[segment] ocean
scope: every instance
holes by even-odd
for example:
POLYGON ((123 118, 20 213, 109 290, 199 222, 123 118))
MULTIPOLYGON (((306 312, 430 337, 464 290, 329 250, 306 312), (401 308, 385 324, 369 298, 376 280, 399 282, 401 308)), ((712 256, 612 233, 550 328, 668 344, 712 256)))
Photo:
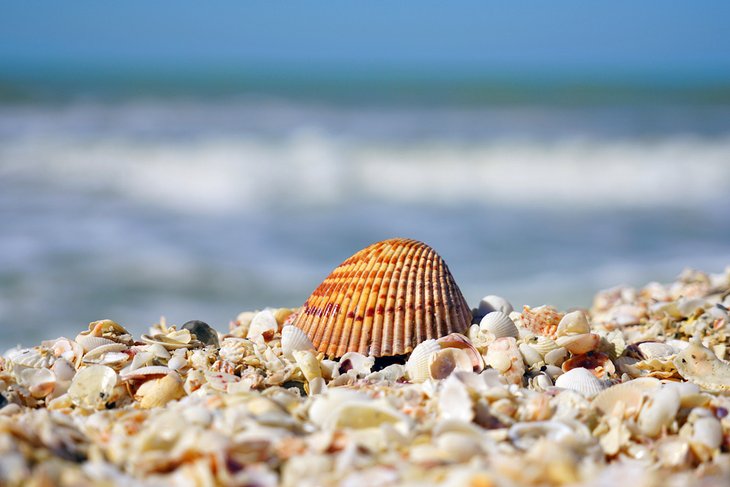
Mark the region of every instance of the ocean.
POLYGON ((687 266, 718 273, 730 264, 730 107, 726 90, 653 88, 651 84, 587 90, 556 85, 460 84, 446 80, 419 91, 417 83, 346 84, 281 82, 236 89, 237 83, 166 88, 166 83, 141 84, 78 82, 65 78, 45 90, 26 84, 0 83, 0 349, 75 334, 94 320, 110 317, 138 335, 163 316, 172 324, 200 318, 223 332, 240 311, 301 304, 325 276, 350 254, 377 240, 398 236, 421 239, 442 254, 472 307, 485 294, 505 295, 515 306, 553 304, 562 309, 590 305, 593 293, 608 286, 672 280, 687 266))

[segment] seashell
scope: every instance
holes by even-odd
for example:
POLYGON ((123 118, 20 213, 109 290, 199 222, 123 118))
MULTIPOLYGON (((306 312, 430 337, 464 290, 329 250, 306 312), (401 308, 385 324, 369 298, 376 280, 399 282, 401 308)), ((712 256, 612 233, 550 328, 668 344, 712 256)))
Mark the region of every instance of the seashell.
POLYGON ((472 370, 475 372, 481 372, 484 368, 484 361, 480 352, 472 344, 468 338, 461 334, 457 333, 452 333, 436 340, 442 348, 455 348, 460 349, 467 353, 472 363, 472 370))
POLYGON ((94 348, 83 356, 83 362, 88 363, 93 363, 102 356, 107 353, 120 352, 128 349, 127 345, 120 343, 113 342, 108 344, 99 346, 94 348))
POLYGON ((508 315, 500 311, 494 311, 485 315, 480 322, 479 326, 482 331, 487 331, 493 334, 497 338, 508 337, 519 338, 519 332, 514 322, 510 319, 508 315))
POLYGON ((468 354, 464 350, 457 348, 445 348, 430 355, 429 360, 429 377, 437 380, 444 379, 450 375, 454 371, 459 370, 472 372, 473 368, 472 361, 468 354))
POLYGON ((637 425, 640 431, 647 436, 654 437, 658 436, 665 427, 669 426, 674 419, 680 407, 680 398, 676 389, 667 387, 663 387, 650 392, 646 401, 639 414, 637 425))
POLYGON ((544 357, 551 351, 560 347, 556 343, 553 339, 544 336, 536 335, 526 340, 530 346, 544 357))
POLYGON ((181 370, 188 365, 188 360, 184 355, 174 354, 169 360, 167 366, 171 369, 177 371, 181 370))
POLYGON ((124 381, 139 379, 147 379, 172 374, 178 374, 174 370, 168 367, 151 365, 153 366, 144 366, 134 370, 127 371, 123 370, 120 374, 120 378, 124 381))
POLYGON ((531 367, 534 365, 544 362, 543 357, 531 346, 527 344, 523 343, 519 345, 520 354, 521 353, 526 364, 531 367))
POLYGON ((563 347, 573 354, 584 354, 594 350, 597 348, 600 342, 600 336, 592 333, 585 333, 581 334, 567 335, 559 336, 556 340, 556 344, 561 347, 563 347))
POLYGON ((352 369, 358 376, 363 376, 369 374, 375 362, 374 357, 368 357, 356 352, 348 352, 340 358, 339 365, 339 369, 340 373, 344 373, 352 369))
POLYGON ((321 377, 321 367, 313 351, 294 351, 293 355, 297 364, 308 381, 311 381, 316 378, 321 377))
POLYGON ((520 385, 522 384, 522 380, 525 370, 523 359, 518 347, 515 339, 511 337, 503 337, 496 340, 490 345, 484 358, 485 364, 499 371, 502 376, 510 383, 520 385))
POLYGON ((659 342, 642 342, 637 345, 637 347, 644 359, 649 359, 666 357, 675 353, 676 353, 673 347, 667 344, 659 342))
MULTIPOLYGON (((471 397, 466 385, 454 375, 449 377, 441 383, 440 393, 438 397, 438 403, 439 417, 443 420, 454 420, 461 421, 468 424, 474 419, 475 414, 471 397)), ((446 349, 439 353, 448 352, 462 352, 457 349, 446 349)))
POLYGON ((521 322, 523 327, 538 335, 546 336, 552 338, 557 337, 557 328, 563 316, 555 308, 551 306, 544 305, 533 309, 528 306, 524 306, 521 316, 521 322))
POLYGON ((99 347, 110 345, 117 345, 117 342, 106 338, 91 335, 79 334, 75 340, 79 345, 81 345, 85 353, 89 353, 90 351, 95 349, 99 347))
POLYGON ((182 325, 182 329, 186 329, 196 336, 194 337, 207 346, 212 346, 219 347, 218 333, 213 328, 203 321, 195 320, 191 320, 182 325))
POLYGON ((281 335, 281 346, 283 354, 288 357, 291 357, 292 352, 296 350, 312 350, 315 348, 308 336, 301 329, 291 325, 286 325, 282 328, 281 335))
POLYGON ((568 355, 568 351, 564 347, 560 347, 546 353, 544 357, 546 364, 557 366, 563 364, 568 355))
POLYGON ((660 380, 653 378, 639 378, 627 382, 614 385, 608 388, 599 394, 594 398, 592 403, 598 410, 604 414, 612 414, 621 402, 621 414, 633 414, 638 411, 642 404, 644 397, 661 386, 660 380))
POLYGON ((412 382, 422 382, 430 378, 429 368, 431 355, 441 350, 441 345, 434 339, 429 339, 422 342, 415 347, 405 365, 406 371, 409 378, 412 382))
POLYGON ((81 407, 88 407, 94 409, 102 409, 106 408, 107 404, 113 401, 114 391, 117 384, 118 377, 116 372, 109 367, 102 365, 93 365, 82 369, 77 372, 72 381, 68 391, 68 396, 75 405, 81 407))
POLYGON ((181 348, 194 348, 201 347, 203 344, 192 336, 191 332, 186 329, 176 330, 172 327, 161 332, 154 329, 152 334, 144 334, 141 336, 141 340, 146 343, 151 345, 158 344, 169 350, 175 350, 181 348))
POLYGON ((27 387, 29 391, 34 398, 42 398, 53 392, 56 382, 55 374, 49 369, 45 368, 25 368, 20 374, 20 382, 27 387))
POLYGON ((722 424, 719 420, 710 414, 695 418, 696 410, 703 410, 703 408, 694 408, 690 414, 689 422, 692 427, 692 432, 690 438, 691 444, 698 444, 702 445, 708 449, 713 450, 719 449, 722 445, 724 436, 722 424))
POLYGON ((601 378, 611 374, 615 373, 615 367, 613 363, 607 355, 601 352, 594 352, 596 351, 574 356, 562 363, 562 369, 566 372, 574 368, 585 368, 590 370, 596 377, 601 378))
POLYGON ((273 313, 270 309, 266 309, 257 313, 253 318, 248 329, 247 338, 251 338, 262 335, 268 332, 274 332, 278 331, 279 327, 277 320, 273 313))
POLYGON ((15 365, 23 367, 40 368, 47 368, 52 364, 55 356, 46 349, 35 347, 36 348, 20 349, 13 349, 5 353, 5 358, 15 365))
POLYGON ((570 370, 558 377, 555 382, 555 386, 560 388, 573 390, 589 398, 594 396, 605 389, 604 383, 600 380, 587 369, 578 367, 570 370))
POLYGON ((376 357, 407 354, 423 341, 466 330, 471 322, 471 311, 442 258, 427 245, 414 240, 398 238, 376 243, 358 252, 346 260, 331 273, 310 296, 298 314, 293 324, 306 332, 318 350, 330 357, 341 356, 349 350, 376 357))
POLYGON ((599 350, 609 355, 611 359, 615 360, 622 356, 626 347, 626 343, 623 334, 620 330, 615 330, 606 334, 601 343, 599 350))
POLYGON ((54 363, 51 369, 56 377, 57 380, 63 382, 70 382, 73 378, 76 373, 76 370, 70 362, 62 358, 58 358, 54 363))
POLYGON ((558 337, 574 334, 583 334, 590 333, 590 326, 584 312, 579 310, 576 310, 565 314, 560 321, 557 327, 556 333, 558 337))
POLYGON ((576 435, 574 428, 561 421, 553 420, 555 421, 536 421, 516 423, 509 428, 507 436, 517 448, 524 449, 530 448, 534 443, 540 439, 545 438, 553 442, 559 443, 572 440, 576 435))
POLYGON ((478 308, 478 316, 484 316, 493 312, 500 312, 508 315, 515 310, 509 301, 502 297, 494 295, 488 295, 480 300, 478 308))
POLYGON ((719 359, 712 351, 705 347, 700 342, 694 341, 675 357, 674 363, 680 375, 685 379, 698 385, 706 390, 717 392, 727 391, 730 390, 730 364, 719 359))
POLYGON ((177 373, 171 373, 161 378, 149 380, 143 383, 136 392, 134 396, 137 401, 139 401, 141 407, 147 409, 157 407, 162 407, 172 400, 179 399, 185 395, 185 391, 183 387, 183 381, 177 373))

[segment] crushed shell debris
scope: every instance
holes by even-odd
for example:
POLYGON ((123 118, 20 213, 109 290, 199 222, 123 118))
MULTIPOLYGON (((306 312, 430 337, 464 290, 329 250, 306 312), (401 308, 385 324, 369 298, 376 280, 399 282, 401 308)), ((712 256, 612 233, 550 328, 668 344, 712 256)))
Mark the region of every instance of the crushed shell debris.
POLYGON ((621 287, 599 292, 590 310, 561 311, 547 305, 516 312, 506 299, 490 294, 478 304, 466 333, 425 339, 407 356, 382 359, 350 351, 338 359, 328 358, 294 325, 298 311, 284 308, 241 313, 225 334, 195 320, 178 327, 161 321, 138 339, 112 320, 96 321, 74 338, 48 340, 33 348, 8 350, 0 360, 0 485, 350 485, 613 485, 625 478, 633 485, 730 485, 730 317, 730 269, 716 275, 687 270, 671 285, 650 284, 641 289, 621 287))

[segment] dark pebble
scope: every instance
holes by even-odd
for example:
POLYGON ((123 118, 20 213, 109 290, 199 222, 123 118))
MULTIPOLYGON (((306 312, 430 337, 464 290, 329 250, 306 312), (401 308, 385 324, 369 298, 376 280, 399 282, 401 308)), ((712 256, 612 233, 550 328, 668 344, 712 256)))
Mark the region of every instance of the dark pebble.
POLYGON ((183 329, 187 329, 194 334, 197 339, 206 345, 212 345, 216 347, 219 347, 218 337, 216 331, 206 323, 198 320, 192 320, 185 323, 182 327, 183 329))

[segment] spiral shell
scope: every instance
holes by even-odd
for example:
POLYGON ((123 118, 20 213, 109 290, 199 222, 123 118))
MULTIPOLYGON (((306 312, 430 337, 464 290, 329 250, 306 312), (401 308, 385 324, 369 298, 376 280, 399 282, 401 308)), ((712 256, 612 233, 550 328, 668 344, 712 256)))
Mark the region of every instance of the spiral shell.
POLYGON ((471 322, 471 311, 442 258, 427 245, 414 240, 398 238, 376 243, 358 252, 338 266, 317 288, 305 303, 293 323, 306 332, 317 349, 330 357, 339 357, 350 350, 377 357, 407 354, 423 341, 456 332, 464 332, 471 322))

